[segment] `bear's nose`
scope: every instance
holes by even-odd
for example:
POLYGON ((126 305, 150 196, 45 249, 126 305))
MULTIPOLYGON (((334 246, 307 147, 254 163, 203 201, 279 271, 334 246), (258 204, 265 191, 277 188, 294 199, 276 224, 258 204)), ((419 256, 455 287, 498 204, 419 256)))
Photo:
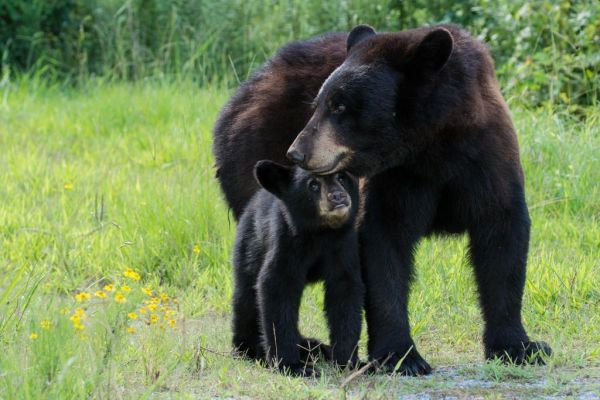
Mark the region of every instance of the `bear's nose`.
POLYGON ((335 191, 333 192, 329 192, 327 195, 328 200, 333 204, 337 206, 338 205, 347 205, 347 195, 345 192, 341 191, 335 191))
POLYGON ((305 159, 305 155, 300 153, 297 149, 290 148, 287 153, 286 155, 289 160, 296 164, 301 165, 302 165, 305 159))

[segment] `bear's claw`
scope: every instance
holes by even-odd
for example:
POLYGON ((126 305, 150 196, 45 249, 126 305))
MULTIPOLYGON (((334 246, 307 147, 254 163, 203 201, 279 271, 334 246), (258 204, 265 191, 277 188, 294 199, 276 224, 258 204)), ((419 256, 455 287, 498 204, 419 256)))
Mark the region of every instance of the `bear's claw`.
POLYGON ((551 347, 545 342, 528 341, 517 345, 512 345, 502 349, 493 349, 488 352, 487 357, 489 359, 498 359, 505 363, 513 363, 516 365, 523 365, 530 364, 545 365, 544 357, 549 357, 553 354, 551 347))
POLYGON ((400 375, 409 376, 414 376, 427 375, 432 372, 432 368, 420 355, 416 349, 412 348, 403 353, 397 352, 392 353, 386 357, 377 359, 373 362, 373 366, 370 372, 382 371, 389 374, 395 373, 400 375))

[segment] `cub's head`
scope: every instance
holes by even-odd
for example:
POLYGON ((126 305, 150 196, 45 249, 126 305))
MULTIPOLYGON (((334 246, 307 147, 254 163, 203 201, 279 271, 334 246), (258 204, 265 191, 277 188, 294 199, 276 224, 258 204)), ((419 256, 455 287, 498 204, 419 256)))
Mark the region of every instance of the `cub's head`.
POLYGON ((358 207, 358 184, 356 178, 345 172, 338 172, 328 175, 314 175, 298 167, 288 167, 264 159, 256 164, 254 172, 257 182, 265 189, 280 199, 285 205, 290 216, 299 228, 318 229, 328 228, 335 229, 353 223, 358 207))
POLYGON ((466 102, 474 81, 474 72, 488 55, 476 53, 484 48, 472 40, 469 45, 474 54, 456 56, 456 42, 470 40, 466 33, 452 27, 424 28, 393 33, 376 34, 370 26, 362 25, 353 29, 347 39, 347 58, 324 82, 313 103, 314 113, 288 150, 287 156, 291 161, 315 174, 331 174, 345 169, 357 176, 369 176, 402 163, 428 146, 433 134, 446 124, 449 118, 460 114, 457 108, 466 102))

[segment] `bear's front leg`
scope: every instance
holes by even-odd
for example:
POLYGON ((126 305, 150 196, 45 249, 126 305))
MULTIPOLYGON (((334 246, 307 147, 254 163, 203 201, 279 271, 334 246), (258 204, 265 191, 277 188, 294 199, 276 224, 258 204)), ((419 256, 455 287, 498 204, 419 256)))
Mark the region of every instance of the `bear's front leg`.
POLYGON ((411 336, 408 315, 408 300, 413 263, 413 249, 430 222, 432 203, 426 190, 420 191, 413 186, 398 185, 392 188, 388 183, 395 180, 391 172, 371 178, 369 187, 364 190, 368 193, 365 205, 365 216, 360 228, 361 259, 366 290, 365 307, 368 332, 368 345, 369 357, 378 369, 391 373, 416 376, 431 373, 431 367, 420 355, 411 336))
POLYGON ((485 355, 487 359, 496 358, 517 364, 533 363, 544 364, 543 356, 550 356, 552 351, 549 345, 544 342, 534 342, 530 340, 523 326, 521 318, 522 297, 525 283, 530 224, 527 208, 523 197, 520 193, 514 200, 512 209, 493 212, 480 219, 486 223, 479 223, 469 229, 471 258, 474 265, 481 307, 485 323, 484 339, 485 355))
POLYGON ((263 346, 267 362, 271 365, 278 368, 281 372, 297 376, 319 376, 318 371, 308 364, 301 361, 299 344, 303 342, 298 329, 298 316, 301 297, 305 283, 305 278, 298 275, 298 269, 293 266, 282 263, 273 262, 263 266, 258 278, 257 287, 259 310, 263 340, 263 346))
POLYGON ((360 338, 362 317, 365 289, 362 281, 360 265, 357 249, 358 245, 354 239, 350 247, 341 249, 328 263, 325 269, 329 272, 325 282, 325 311, 330 332, 331 354, 332 361, 339 367, 354 367, 359 365, 358 350, 358 342, 360 338))
POLYGON ((368 344, 370 360, 374 361, 376 368, 388 373, 396 373, 413 376, 430 374, 431 368, 418 352, 411 336, 407 310, 409 287, 410 271, 412 262, 410 254, 400 254, 397 249, 391 247, 388 240, 378 235, 368 239, 364 238, 362 247, 364 275, 367 292, 365 303, 366 315, 369 339, 368 344))

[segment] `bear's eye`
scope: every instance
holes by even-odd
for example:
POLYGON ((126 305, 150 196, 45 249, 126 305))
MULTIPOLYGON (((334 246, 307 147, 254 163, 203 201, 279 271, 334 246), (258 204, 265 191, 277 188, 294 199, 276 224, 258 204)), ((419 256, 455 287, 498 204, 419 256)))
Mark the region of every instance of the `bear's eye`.
POLYGON ((342 174, 338 174, 337 179, 340 184, 345 185, 347 181, 346 180, 346 176, 342 174))
POLYGON ((308 186, 311 191, 315 192, 319 192, 320 188, 320 184, 317 180, 313 179, 312 179, 308 182, 308 186))
POLYGON ((345 105, 341 104, 336 104, 332 106, 332 113, 335 114, 342 114, 346 109, 345 105))

